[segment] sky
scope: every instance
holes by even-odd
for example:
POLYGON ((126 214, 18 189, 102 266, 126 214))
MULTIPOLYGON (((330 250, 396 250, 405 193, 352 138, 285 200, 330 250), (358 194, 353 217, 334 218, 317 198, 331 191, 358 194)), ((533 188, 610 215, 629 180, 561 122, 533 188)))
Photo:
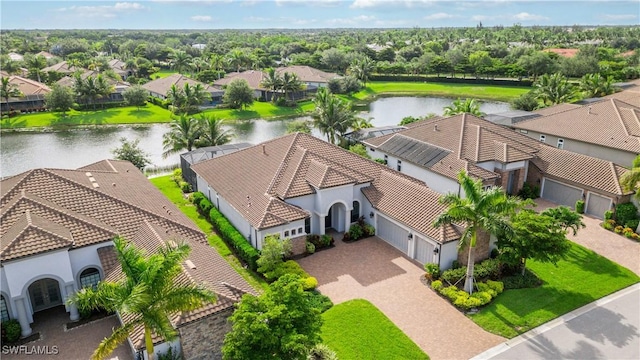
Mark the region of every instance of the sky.
POLYGON ((481 22, 485 26, 519 24, 523 26, 578 25, 638 25, 640 20, 640 0, 593 0, 573 1, 551 0, 528 1, 518 0, 472 0, 468 1, 416 0, 147 0, 119 1, 29 0, 0 0, 0 29, 256 29, 279 28, 357 28, 465 27, 474 26, 481 22))

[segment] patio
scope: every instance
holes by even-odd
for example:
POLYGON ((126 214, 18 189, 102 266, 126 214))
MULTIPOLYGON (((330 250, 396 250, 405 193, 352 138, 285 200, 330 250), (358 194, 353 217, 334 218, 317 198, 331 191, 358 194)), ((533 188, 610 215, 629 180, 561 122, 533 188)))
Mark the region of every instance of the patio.
MULTIPOLYGON (((2 359, 15 360, 23 359, 28 360, 53 358, 64 359, 89 359, 95 349, 101 341, 112 333, 112 329, 120 325, 116 316, 109 316, 81 326, 65 331, 65 324, 69 322, 69 315, 65 311, 64 306, 58 306, 34 314, 33 333, 40 333, 40 339, 25 344, 20 348, 7 349, 3 348, 2 359), (12 350, 14 354, 6 354, 12 350)), ((109 360, 134 360, 129 345, 125 343, 119 346, 110 356, 109 360)))

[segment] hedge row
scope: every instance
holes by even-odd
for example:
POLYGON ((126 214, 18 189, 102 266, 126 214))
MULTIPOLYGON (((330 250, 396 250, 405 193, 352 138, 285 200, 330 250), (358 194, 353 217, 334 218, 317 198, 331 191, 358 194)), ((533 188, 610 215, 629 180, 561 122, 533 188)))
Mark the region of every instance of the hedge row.
POLYGON ((237 256, 247 264, 250 269, 257 270, 257 260, 259 257, 259 253, 231 223, 226 218, 223 214, 218 211, 202 192, 197 192, 192 194, 191 200, 197 207, 202 214, 207 214, 210 221, 218 233, 227 244, 233 249, 237 256))

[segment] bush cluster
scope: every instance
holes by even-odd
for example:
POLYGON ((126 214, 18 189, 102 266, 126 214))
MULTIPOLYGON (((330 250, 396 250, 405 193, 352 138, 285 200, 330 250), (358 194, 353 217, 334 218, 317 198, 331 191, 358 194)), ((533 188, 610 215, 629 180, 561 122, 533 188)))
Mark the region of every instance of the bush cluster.
POLYGON ((314 289, 318 286, 318 282, 316 278, 311 276, 294 260, 289 260, 276 265, 273 271, 267 272, 263 274, 268 281, 272 282, 287 274, 293 274, 297 275, 301 278, 303 285, 304 290, 310 290, 314 289))
POLYGON ((522 189, 518 192, 518 196, 519 196, 524 199, 535 199, 539 197, 540 189, 538 186, 533 186, 528 183, 524 182, 522 189))
POLYGON ((319 309, 322 314, 333 306, 333 304, 329 297, 320 293, 320 292, 314 289, 309 291, 310 295, 309 300, 311 302, 312 306, 319 309))
POLYGON ((635 220, 638 218, 637 213, 638 210, 634 204, 630 202, 625 203, 617 204, 615 211, 615 217, 618 224, 625 224, 631 220, 635 220))
MULTIPOLYGON (((474 266, 474 277, 480 279, 499 279, 502 274, 502 265, 500 260, 489 258, 474 266)), ((454 284, 465 276, 467 270, 466 266, 450 269, 443 272, 440 277, 444 281, 449 284, 454 284)))
POLYGON ((637 207, 632 203, 626 203, 618 204, 615 209, 615 213, 611 211, 605 211, 604 216, 604 221, 601 226, 606 230, 613 231, 618 234, 623 235, 628 238, 636 241, 640 241, 640 234, 636 233, 637 228, 640 223, 640 218, 638 218, 637 207))
POLYGON ((441 280, 436 280, 431 285, 433 289, 450 300, 455 306, 465 310, 485 305, 489 303, 494 298, 504 290, 504 286, 502 282, 489 280, 485 283, 478 283, 476 284, 478 291, 470 295, 466 292, 453 285, 446 287, 445 288, 441 280))
POLYGON ((357 222, 351 225, 348 231, 344 233, 343 241, 347 242, 356 241, 366 237, 369 237, 375 235, 375 228, 371 225, 370 225, 365 222, 363 217, 360 217, 357 222))
POLYGON ((440 277, 441 272, 438 264, 432 263, 425 263, 424 266, 425 272, 426 270, 426 275, 427 279, 432 280, 438 280, 440 277))
MULTIPOLYGON (((320 249, 325 248, 330 246, 334 244, 334 239, 330 236, 331 235, 325 234, 321 236, 319 235, 314 234, 310 235, 307 235, 306 241, 314 246, 314 252, 320 249)), ((308 244, 307 247, 307 253, 312 253, 308 251, 309 249, 308 244)))
POLYGON ((575 204, 575 211, 579 214, 584 214, 585 206, 585 202, 582 200, 577 200, 575 204))
POLYGON ((509 289, 532 288, 537 287, 541 285, 542 281, 533 273, 526 268, 524 276, 519 273, 514 274, 510 276, 506 276, 501 278, 505 289, 509 289))
POLYGON ((3 321, 1 325, 1 335, 2 333, 1 339, 3 344, 16 342, 20 338, 21 334, 21 328, 19 322, 15 319, 11 319, 7 321, 3 321))

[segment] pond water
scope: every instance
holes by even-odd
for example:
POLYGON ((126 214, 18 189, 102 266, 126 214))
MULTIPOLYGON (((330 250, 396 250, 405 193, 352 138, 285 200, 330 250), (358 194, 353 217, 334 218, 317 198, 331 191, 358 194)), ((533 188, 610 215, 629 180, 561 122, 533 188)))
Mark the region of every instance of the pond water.
MULTIPOLYGON (((140 139, 140 147, 147 151, 154 167, 164 167, 179 164, 179 155, 173 155, 166 158, 162 158, 162 135, 168 131, 168 124, 155 124, 144 126, 125 126, 96 128, 44 133, 35 132, 17 133, 5 133, 0 136, 0 176, 3 177, 17 174, 33 168, 76 168, 114 156, 110 152, 119 145, 119 139, 123 137, 130 139, 140 139)), ((445 98, 410 97, 393 97, 378 99, 370 104, 370 111, 360 113, 359 117, 372 118, 373 126, 397 125, 405 116, 421 116, 430 113, 442 114, 443 107, 449 105, 452 100, 445 98)), ((294 119, 274 121, 256 120, 239 121, 230 125, 236 135, 233 142, 247 142, 255 144, 283 135, 286 131, 286 124, 294 119)), ((508 103, 492 102, 483 102, 480 109, 487 114, 510 110, 508 103)), ((315 129, 313 135, 321 136, 315 129)), ((309 119, 309 117, 298 118, 309 119)))

